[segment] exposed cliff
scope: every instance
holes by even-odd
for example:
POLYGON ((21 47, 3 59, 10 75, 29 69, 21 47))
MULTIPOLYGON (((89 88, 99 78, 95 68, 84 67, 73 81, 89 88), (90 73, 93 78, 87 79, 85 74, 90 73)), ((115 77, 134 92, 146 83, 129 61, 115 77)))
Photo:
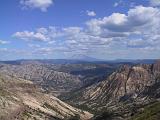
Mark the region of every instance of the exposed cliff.
POLYGON ((95 111, 101 111, 104 109, 108 109, 111 111, 115 112, 116 114, 120 114, 124 117, 126 117, 130 116, 135 113, 138 112, 139 108, 143 107, 143 106, 148 104, 151 102, 159 100, 160 96, 160 62, 158 62, 154 64, 143 64, 131 66, 129 65, 125 65, 121 66, 118 70, 114 72, 105 80, 81 90, 76 93, 75 93, 65 100, 69 102, 72 104, 95 111))

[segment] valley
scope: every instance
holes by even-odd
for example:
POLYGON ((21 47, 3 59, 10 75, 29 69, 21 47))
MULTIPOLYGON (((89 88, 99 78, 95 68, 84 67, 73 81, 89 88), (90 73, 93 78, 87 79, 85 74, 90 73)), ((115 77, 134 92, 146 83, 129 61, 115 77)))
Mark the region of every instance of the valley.
POLYGON ((152 111, 150 116, 156 119, 152 120, 158 120, 159 116, 159 107, 154 104, 159 105, 160 99, 160 62, 157 60, 156 62, 147 64, 145 63, 119 62, 115 63, 105 62, 107 63, 102 62, 92 63, 94 62, 86 63, 80 63, 82 62, 64 64, 58 63, 52 63, 44 61, 32 60, 27 61, 7 62, 0 62, 0 78, 1 82, 0 87, 1 91, 0 96, 1 100, 0 103, 1 111, 0 118, 4 120, 22 120, 20 119, 29 120, 68 120, 72 119, 87 120, 119 120, 123 119, 130 120, 141 120, 148 113, 144 113, 153 109, 155 109, 149 106, 157 107, 154 114, 152 116, 152 111))
POLYGON ((0 120, 160 120, 160 29, 160 0, 1 0, 0 7, 0 120))

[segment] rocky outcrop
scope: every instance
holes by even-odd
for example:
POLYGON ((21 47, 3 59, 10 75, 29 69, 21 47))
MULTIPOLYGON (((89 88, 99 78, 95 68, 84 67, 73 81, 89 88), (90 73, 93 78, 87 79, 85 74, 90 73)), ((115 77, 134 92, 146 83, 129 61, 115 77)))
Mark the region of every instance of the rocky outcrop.
POLYGON ((30 120, 51 120, 49 119, 56 120, 66 120, 73 116, 79 115, 82 120, 87 120, 92 117, 92 114, 88 113, 88 112, 77 109, 65 103, 53 96, 48 94, 44 94, 42 90, 31 82, 26 80, 2 74, 0 74, 0 119, 3 120, 30 120))
POLYGON ((96 64, 92 63, 80 64, 56 64, 46 63, 42 63, 38 61, 22 61, 18 63, 16 62, 11 62, 9 65, 8 61, 6 64, 0 63, 0 73, 8 74, 9 75, 14 76, 32 81, 36 84, 42 87, 46 92, 50 92, 57 96, 62 95, 66 95, 68 92, 79 89, 79 88, 89 86, 102 80, 104 80, 105 77, 109 75, 115 70, 118 65, 118 64, 113 65, 111 64, 96 64))
POLYGON ((48 91, 48 90, 53 92, 51 93, 54 93, 54 95, 57 95, 64 92, 68 92, 68 91, 72 90, 81 86, 81 82, 78 76, 72 75, 68 73, 60 72, 54 70, 49 68, 44 64, 39 64, 27 63, 29 64, 13 65, 5 64, 1 65, 0 70, 0 72, 6 74, 20 78, 33 81, 36 84, 42 86, 42 88, 48 91))
POLYGON ((125 116, 127 116, 131 115, 134 110, 136 110, 142 106, 148 104, 152 101, 159 100, 160 96, 160 62, 158 62, 154 64, 144 64, 129 66, 131 65, 125 65, 121 66, 118 70, 112 73, 106 80, 88 87, 82 90, 77 94, 75 94, 68 99, 67 101, 68 101, 72 104, 78 105, 79 106, 86 107, 89 109, 93 110, 100 111, 105 108, 119 113, 125 116))

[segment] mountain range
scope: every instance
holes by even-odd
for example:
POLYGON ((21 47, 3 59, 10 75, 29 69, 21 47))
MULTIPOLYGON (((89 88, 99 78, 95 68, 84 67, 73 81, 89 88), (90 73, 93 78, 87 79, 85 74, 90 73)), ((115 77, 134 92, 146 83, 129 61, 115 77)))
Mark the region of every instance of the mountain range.
POLYGON ((160 60, 134 60, 124 61, 120 60, 116 61, 89 61, 85 61, 73 60, 75 61, 70 63, 65 60, 58 62, 58 60, 17 60, 13 61, 0 61, 0 118, 3 120, 70 120, 123 120, 121 119, 130 120, 159 120, 160 116, 160 60))

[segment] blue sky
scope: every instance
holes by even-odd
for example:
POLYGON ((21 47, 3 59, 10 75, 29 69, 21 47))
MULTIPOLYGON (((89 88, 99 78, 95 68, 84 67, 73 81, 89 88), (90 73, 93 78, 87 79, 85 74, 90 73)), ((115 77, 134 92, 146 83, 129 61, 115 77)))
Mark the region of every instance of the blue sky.
POLYGON ((1 60, 24 59, 65 58, 70 58, 75 55, 83 55, 101 59, 137 59, 156 58, 160 58, 160 33, 159 29, 160 25, 160 0, 1 0, 0 9, 0 52, 1 60))

